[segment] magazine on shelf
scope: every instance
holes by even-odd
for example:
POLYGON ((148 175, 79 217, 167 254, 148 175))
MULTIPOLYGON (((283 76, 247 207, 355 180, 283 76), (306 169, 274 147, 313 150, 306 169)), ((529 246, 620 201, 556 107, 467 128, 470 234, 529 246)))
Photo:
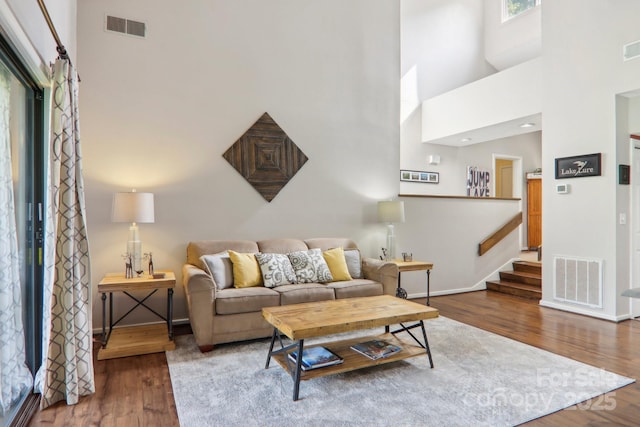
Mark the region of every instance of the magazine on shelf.
MULTIPOLYGON (((323 367, 330 366, 342 363, 345 360, 327 348, 319 346, 319 347, 304 348, 302 360, 302 370, 310 370, 323 367)), ((297 360, 297 350, 295 350, 288 355, 289 359, 296 364, 297 360)))
POLYGON ((354 345, 350 347, 357 352, 362 354, 367 357, 374 360, 390 356, 397 353, 403 349, 399 346, 395 345, 383 340, 374 339, 369 341, 363 342, 354 345))

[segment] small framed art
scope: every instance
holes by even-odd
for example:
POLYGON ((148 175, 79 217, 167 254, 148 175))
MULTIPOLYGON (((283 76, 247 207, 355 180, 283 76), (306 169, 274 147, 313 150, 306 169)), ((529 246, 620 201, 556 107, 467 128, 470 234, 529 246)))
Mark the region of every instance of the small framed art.
POLYGON ((435 172, 420 171, 406 170, 400 170, 400 181, 411 182, 424 183, 439 184, 439 173, 435 172))

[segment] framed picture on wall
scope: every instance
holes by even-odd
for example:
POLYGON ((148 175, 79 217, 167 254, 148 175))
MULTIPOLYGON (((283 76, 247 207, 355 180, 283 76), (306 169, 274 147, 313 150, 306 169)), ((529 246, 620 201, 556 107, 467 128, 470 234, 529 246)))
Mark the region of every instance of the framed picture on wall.
POLYGON ((439 173, 435 172, 422 171, 404 170, 400 170, 400 181, 411 182, 424 183, 439 184, 439 173))

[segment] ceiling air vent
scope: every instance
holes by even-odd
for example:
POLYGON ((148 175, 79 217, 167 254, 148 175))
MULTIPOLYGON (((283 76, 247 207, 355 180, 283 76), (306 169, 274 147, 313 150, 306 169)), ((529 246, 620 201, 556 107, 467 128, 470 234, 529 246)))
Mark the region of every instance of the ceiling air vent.
POLYGON ((106 15, 106 30, 108 31, 140 37, 146 37, 146 23, 137 21, 106 15))
POLYGON ((624 45, 623 48, 623 60, 626 61, 640 57, 640 40, 624 45))

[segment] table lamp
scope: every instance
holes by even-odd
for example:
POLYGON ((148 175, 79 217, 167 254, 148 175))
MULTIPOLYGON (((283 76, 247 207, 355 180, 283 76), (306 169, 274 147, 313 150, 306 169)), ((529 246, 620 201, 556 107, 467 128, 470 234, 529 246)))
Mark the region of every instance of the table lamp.
POLYGON ((131 257, 132 269, 139 274, 143 271, 142 266, 142 244, 140 240, 139 231, 137 223, 154 223, 154 197, 153 193, 140 193, 133 190, 130 192, 120 192, 114 194, 112 208, 112 222, 126 222, 130 223, 126 254, 127 258, 131 257))
POLYGON ((405 221, 404 210, 404 202, 396 200, 394 201, 382 201, 378 202, 378 220, 387 224, 387 259, 395 259, 395 244, 394 223, 402 223, 405 221))

